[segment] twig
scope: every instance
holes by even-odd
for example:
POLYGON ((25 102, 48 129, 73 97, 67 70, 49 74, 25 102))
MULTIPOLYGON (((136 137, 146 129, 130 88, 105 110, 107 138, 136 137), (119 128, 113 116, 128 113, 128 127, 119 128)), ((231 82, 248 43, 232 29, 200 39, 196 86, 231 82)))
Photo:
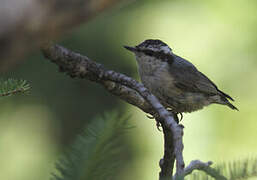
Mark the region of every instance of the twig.
MULTIPOLYGON (((195 170, 197 170, 204 171, 204 172, 217 180, 227 180, 227 178, 222 175, 216 170, 210 167, 212 164, 212 162, 210 161, 205 163, 198 160, 193 160, 195 161, 191 161, 191 163, 185 168, 183 173, 179 176, 183 176, 184 177, 190 174, 195 170)), ((173 179, 175 180, 177 178, 176 174, 173 179)))
MULTIPOLYGON (((88 58, 58 45, 52 45, 48 44, 42 48, 42 50, 45 56, 60 67, 60 70, 65 72, 72 77, 86 78, 93 81, 103 84, 103 85, 110 81, 113 83, 117 84, 125 89, 135 95, 131 100, 127 93, 122 99, 138 107, 144 111, 152 114, 153 116, 155 111, 160 117, 160 121, 164 123, 167 128, 172 132, 173 136, 174 152, 176 159, 176 174, 179 175, 183 173, 184 169, 184 162, 182 153, 183 151, 183 144, 182 140, 183 132, 183 127, 177 124, 176 122, 169 112, 163 107, 155 96, 150 93, 148 89, 145 88, 143 84, 123 74, 119 73, 109 70, 105 70, 101 64, 96 63, 88 58), (138 102, 148 104, 146 109, 142 104, 138 104, 138 102), (149 103, 151 108, 149 110, 149 103), (141 96, 141 98, 136 98, 141 96)), ((116 90, 115 96, 122 92, 117 93, 116 90)))
POLYGON ((24 89, 20 88, 22 89, 17 89, 3 93, 0 94, 0 97, 13 95, 16 94, 23 92, 21 93, 23 93, 27 91, 28 91, 28 89, 24 89))
POLYGON ((20 93, 24 93, 30 90, 31 87, 30 86, 25 80, 19 80, 10 78, 6 80, 1 79, 0 82, 0 97, 9 96, 14 95, 20 93))

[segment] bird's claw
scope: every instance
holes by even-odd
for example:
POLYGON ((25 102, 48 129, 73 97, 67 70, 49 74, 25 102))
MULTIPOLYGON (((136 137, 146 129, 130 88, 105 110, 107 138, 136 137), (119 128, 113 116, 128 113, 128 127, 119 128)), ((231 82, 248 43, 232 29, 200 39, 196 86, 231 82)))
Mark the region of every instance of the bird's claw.
POLYGON ((147 115, 146 114, 147 118, 151 119, 155 119, 155 117, 151 115, 147 115))
POLYGON ((146 114, 147 118, 151 119, 155 119, 156 123, 156 126, 159 131, 162 131, 160 127, 161 127, 161 124, 158 120, 158 114, 153 114, 155 115, 147 115, 146 114))
POLYGON ((179 122, 182 121, 183 117, 183 114, 181 112, 177 114, 181 115, 180 116, 179 122))
MULTIPOLYGON (((155 119, 156 121, 156 126, 159 131, 163 131, 160 129, 161 125, 161 124, 158 120, 158 114, 153 114, 155 115, 147 115, 146 114, 147 118, 151 119, 155 119)), ((181 113, 176 113, 171 110, 167 110, 172 113, 174 118, 177 123, 180 123, 178 122, 182 121, 183 117, 183 114, 180 112, 181 113), (178 118, 178 114, 180 115, 180 118, 178 118)))
POLYGON ((161 125, 161 124, 157 119, 156 121, 156 126, 159 132, 160 131, 161 132, 163 130, 160 129, 161 125))

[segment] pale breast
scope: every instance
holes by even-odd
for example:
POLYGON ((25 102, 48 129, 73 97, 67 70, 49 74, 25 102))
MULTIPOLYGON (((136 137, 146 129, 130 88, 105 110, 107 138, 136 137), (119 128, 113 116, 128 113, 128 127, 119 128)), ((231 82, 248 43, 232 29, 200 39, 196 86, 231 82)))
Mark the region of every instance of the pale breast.
POLYGON ((141 79, 142 83, 161 101, 163 105, 168 106, 167 102, 167 98, 168 96, 172 97, 180 95, 182 92, 175 87, 174 84, 174 80, 172 76, 170 75, 169 70, 167 67, 170 67, 165 63, 163 63, 151 71, 150 72, 146 72, 145 68, 139 68, 139 72, 141 79))

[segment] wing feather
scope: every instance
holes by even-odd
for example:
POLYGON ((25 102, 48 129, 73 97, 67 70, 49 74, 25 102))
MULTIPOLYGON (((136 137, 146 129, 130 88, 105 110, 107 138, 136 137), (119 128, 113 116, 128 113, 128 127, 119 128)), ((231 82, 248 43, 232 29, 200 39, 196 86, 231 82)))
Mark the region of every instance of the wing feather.
POLYGON ((176 56, 177 60, 172 63, 170 72, 174 78, 175 80, 175 86, 180 89, 184 91, 191 92, 196 92, 203 93, 207 95, 216 95, 221 93, 213 82, 203 74, 197 70, 195 66, 189 62, 178 56, 176 56))
POLYGON ((175 55, 175 59, 174 61, 170 66, 170 72, 171 74, 174 78, 174 85, 179 89, 184 92, 190 92, 201 93, 206 95, 215 97, 215 95, 219 95, 220 99, 214 103, 223 104, 224 104, 230 107, 231 109, 238 110, 237 108, 230 103, 228 99, 234 101, 232 97, 231 97, 227 94, 219 90, 218 88, 209 78, 199 71, 197 69, 194 65, 184 59, 180 57, 175 55))

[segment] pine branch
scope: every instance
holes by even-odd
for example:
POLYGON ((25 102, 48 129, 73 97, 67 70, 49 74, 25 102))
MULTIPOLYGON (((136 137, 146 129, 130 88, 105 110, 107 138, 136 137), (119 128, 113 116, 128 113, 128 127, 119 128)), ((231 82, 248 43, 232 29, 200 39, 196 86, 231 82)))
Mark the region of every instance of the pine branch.
POLYGON ((121 140, 125 131, 129 128, 127 124, 127 118, 122 118, 119 116, 114 114, 110 114, 103 117, 99 117, 92 121, 87 127, 83 134, 77 137, 69 152, 65 154, 65 156, 61 158, 57 164, 57 169, 60 175, 54 174, 52 180, 88 180, 92 179, 97 180, 104 180, 113 179, 112 177, 121 163, 120 156, 123 148, 121 140))
POLYGON ((29 84, 28 84, 26 80, 21 80, 11 79, 11 78, 7 80, 2 80, 1 78, 0 83, 0 97, 13 95, 16 94, 20 93, 24 93, 30 89, 31 88, 29 84))
POLYGON ((236 161, 221 165, 217 168, 220 169, 222 173, 228 177, 229 177, 229 180, 242 180, 247 179, 253 177, 257 177, 257 158, 252 159, 248 158, 247 159, 241 160, 236 161))

